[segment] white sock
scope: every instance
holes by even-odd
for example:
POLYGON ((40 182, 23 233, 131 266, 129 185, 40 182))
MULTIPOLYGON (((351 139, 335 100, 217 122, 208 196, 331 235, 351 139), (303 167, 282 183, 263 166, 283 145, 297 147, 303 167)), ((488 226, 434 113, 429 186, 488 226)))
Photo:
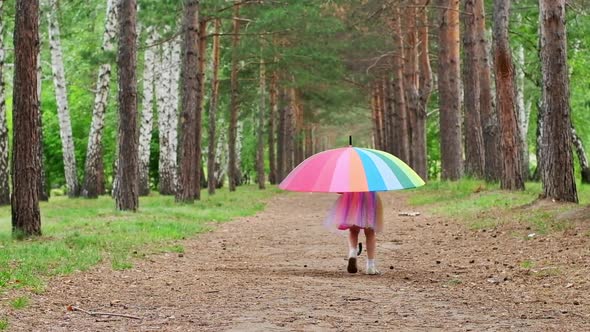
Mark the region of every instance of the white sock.
POLYGON ((375 259, 367 259, 367 268, 375 268, 375 259))
POLYGON ((357 256, 357 252, 356 248, 352 248, 350 249, 349 250, 349 258, 356 258, 357 256))

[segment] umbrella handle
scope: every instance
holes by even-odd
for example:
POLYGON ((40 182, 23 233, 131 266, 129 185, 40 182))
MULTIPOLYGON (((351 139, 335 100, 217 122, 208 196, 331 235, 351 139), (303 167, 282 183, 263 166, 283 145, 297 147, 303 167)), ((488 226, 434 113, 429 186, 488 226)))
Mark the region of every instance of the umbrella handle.
POLYGON ((362 247, 363 249, 362 244, 362 242, 359 242, 358 245, 358 249, 357 256, 359 256, 362 252, 362 247))

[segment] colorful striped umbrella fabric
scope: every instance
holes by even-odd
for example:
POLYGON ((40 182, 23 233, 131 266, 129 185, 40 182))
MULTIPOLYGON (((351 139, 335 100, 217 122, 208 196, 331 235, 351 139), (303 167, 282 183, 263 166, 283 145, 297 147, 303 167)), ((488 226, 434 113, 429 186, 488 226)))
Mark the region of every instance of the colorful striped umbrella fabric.
POLYGON ((426 183, 406 164, 396 157, 386 152, 378 150, 353 147, 347 147, 324 151, 309 157, 296 167, 280 184, 279 188, 292 191, 309 192, 357 192, 384 191, 406 189, 422 186, 426 183))

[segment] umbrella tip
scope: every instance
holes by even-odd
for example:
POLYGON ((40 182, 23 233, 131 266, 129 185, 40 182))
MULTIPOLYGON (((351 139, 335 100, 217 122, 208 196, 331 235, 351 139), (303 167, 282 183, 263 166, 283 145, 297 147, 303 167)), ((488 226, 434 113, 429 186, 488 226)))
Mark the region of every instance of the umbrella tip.
POLYGON ((349 146, 352 146, 352 135, 349 135, 349 146))

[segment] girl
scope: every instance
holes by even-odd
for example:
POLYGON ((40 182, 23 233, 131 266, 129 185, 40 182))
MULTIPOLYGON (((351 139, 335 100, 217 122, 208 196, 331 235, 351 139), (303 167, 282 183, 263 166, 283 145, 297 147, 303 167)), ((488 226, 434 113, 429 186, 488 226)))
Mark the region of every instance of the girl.
POLYGON ((331 228, 349 231, 349 250, 347 272, 354 273, 358 272, 357 263, 357 257, 358 237, 361 229, 363 229, 365 234, 368 258, 366 268, 366 274, 373 275, 380 274, 375 265, 376 233, 381 231, 383 226, 383 218, 382 203, 380 198, 376 192, 345 192, 339 197, 326 220, 326 224, 331 228))

